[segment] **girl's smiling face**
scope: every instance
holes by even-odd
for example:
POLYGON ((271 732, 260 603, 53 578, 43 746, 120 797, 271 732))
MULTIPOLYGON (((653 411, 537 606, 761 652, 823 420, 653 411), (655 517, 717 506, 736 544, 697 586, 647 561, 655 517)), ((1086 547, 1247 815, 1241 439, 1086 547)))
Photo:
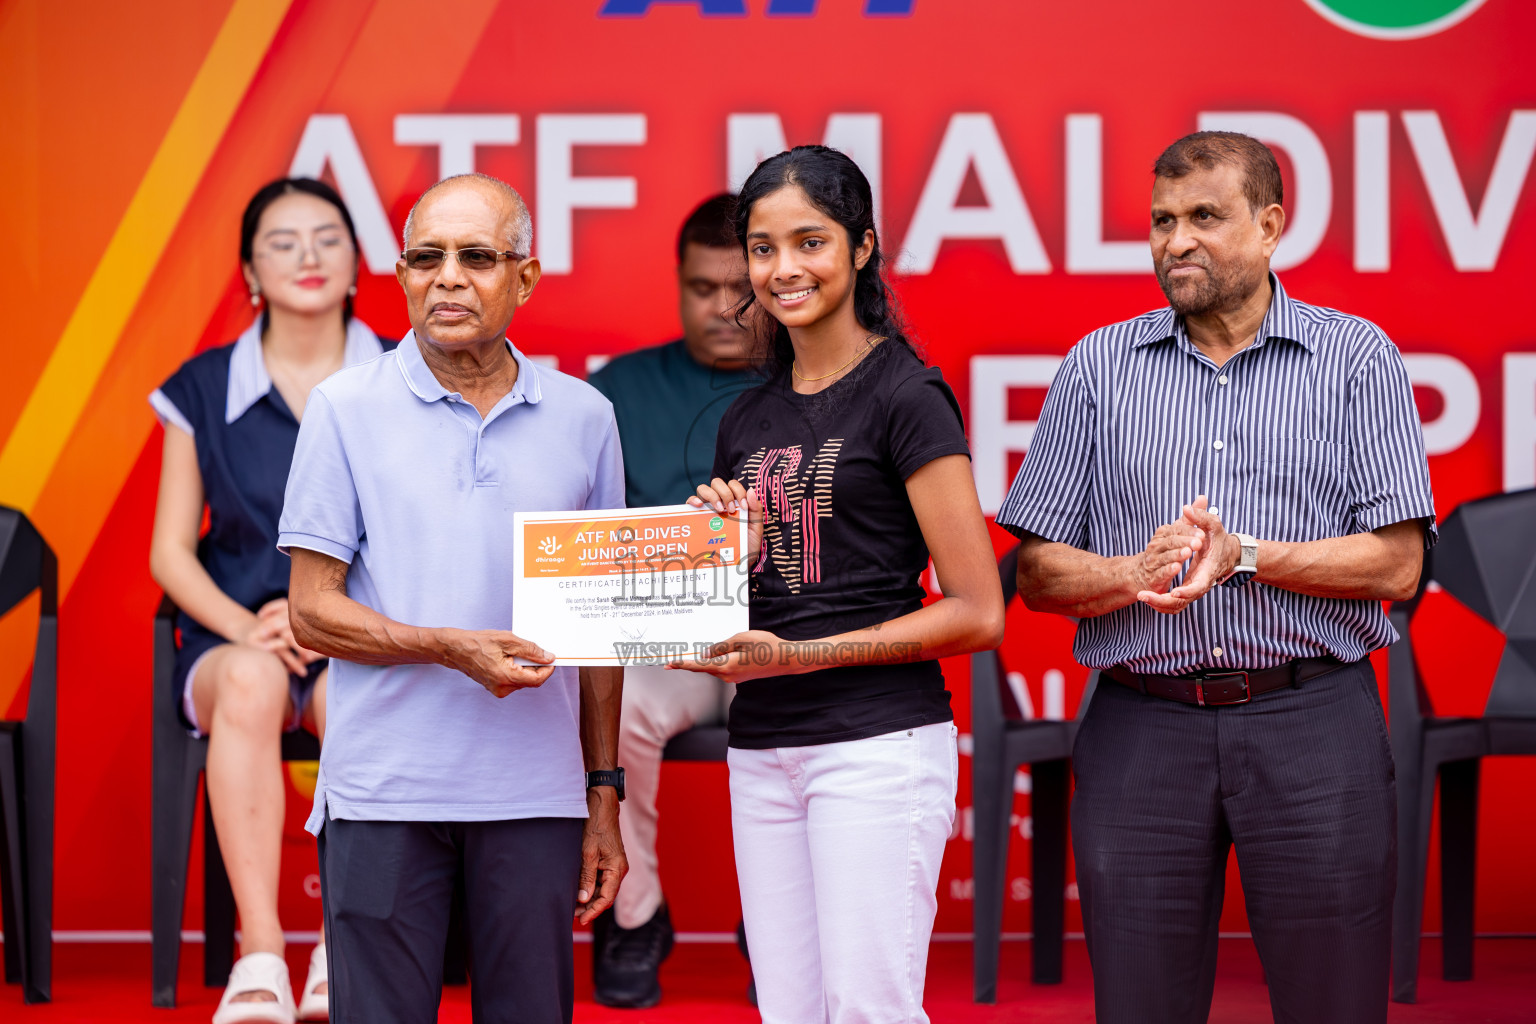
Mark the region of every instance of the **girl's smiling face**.
POLYGON ((851 250, 846 229, 812 203, 801 189, 790 184, 755 202, 750 213, 746 240, 749 274, 756 301, 786 327, 803 329, 851 306, 857 271, 868 261, 874 244, 873 233, 868 231, 857 250, 851 250))

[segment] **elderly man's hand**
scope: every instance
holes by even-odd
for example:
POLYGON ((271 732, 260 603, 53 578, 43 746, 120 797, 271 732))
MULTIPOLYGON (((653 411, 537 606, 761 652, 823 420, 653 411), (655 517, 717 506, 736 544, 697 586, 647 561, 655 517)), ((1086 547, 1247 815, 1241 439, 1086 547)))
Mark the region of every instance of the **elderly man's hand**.
POLYGON ((1208 498, 1201 494, 1192 504, 1184 506, 1180 522, 1201 532, 1206 540, 1192 561, 1184 583, 1165 594, 1147 593, 1139 594, 1137 598, 1158 611, 1168 614, 1177 613, 1201 597, 1236 564, 1240 551, 1237 540, 1227 533, 1219 517, 1208 512, 1208 498))
POLYGON ((482 685, 496 697, 501 698, 519 689, 541 686, 553 672, 553 655, 509 631, 495 630, 472 631, 451 629, 445 631, 443 664, 463 673, 482 685), (519 665, 518 658, 540 663, 536 665, 519 665))
POLYGON ((584 828, 582 847, 582 863, 578 886, 578 905, 576 915, 580 923, 588 924, 612 905, 628 866, 618 825, 619 805, 616 790, 607 786, 596 786, 588 790, 589 815, 584 828))
POLYGON ((1182 519, 1159 527, 1143 551, 1132 563, 1132 587, 1141 601, 1146 601, 1147 596, 1163 596, 1186 562, 1207 547, 1206 534, 1201 528, 1182 519))

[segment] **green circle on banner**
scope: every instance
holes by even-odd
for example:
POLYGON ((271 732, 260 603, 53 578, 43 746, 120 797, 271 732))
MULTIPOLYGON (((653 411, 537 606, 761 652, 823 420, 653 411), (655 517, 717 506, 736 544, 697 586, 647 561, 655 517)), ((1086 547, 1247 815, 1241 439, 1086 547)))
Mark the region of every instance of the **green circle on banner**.
POLYGON ((712 531, 721 531, 724 527, 724 520, 719 516, 715 516, 710 519, 709 524, 712 531))
POLYGON ((1460 22, 1482 5, 1486 0, 1306 0, 1307 4, 1330 22, 1353 33, 1373 38, 1394 40, 1418 38, 1440 32, 1460 22))

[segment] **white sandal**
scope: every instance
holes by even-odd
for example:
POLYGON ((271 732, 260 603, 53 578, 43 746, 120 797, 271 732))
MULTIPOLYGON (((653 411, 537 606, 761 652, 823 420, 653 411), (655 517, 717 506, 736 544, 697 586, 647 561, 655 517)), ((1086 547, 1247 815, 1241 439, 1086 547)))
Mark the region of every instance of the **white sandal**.
POLYGON ((297 1010, 297 1019, 303 1021, 328 1021, 329 1002, 328 987, 325 993, 315 991, 319 986, 328 982, 328 961, 325 944, 318 944, 311 955, 307 976, 297 1010))
POLYGON ((296 1018, 288 967, 283 957, 267 952, 257 952, 241 957, 234 965, 218 1008, 213 1016, 212 1024, 293 1024, 296 1018), (268 991, 276 997, 274 1001, 234 1001, 238 995, 268 991))

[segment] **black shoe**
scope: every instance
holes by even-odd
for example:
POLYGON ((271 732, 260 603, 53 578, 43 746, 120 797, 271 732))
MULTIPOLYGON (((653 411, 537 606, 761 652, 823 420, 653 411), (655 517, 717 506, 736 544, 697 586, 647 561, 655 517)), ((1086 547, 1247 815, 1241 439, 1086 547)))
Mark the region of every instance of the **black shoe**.
MULTIPOLYGON (((748 948, 744 921, 740 921, 736 933, 736 941, 739 950, 748 963, 750 973, 750 953, 748 948)), ((754 977, 749 974, 749 983, 747 989, 747 1000, 754 1008, 758 1006, 758 1000, 754 977)))
POLYGON ((652 1008, 660 1002, 659 968, 674 946, 674 932, 667 908, 664 903, 649 921, 634 929, 626 929, 617 925, 611 908, 594 920, 593 945, 594 999, 601 1005, 614 1008, 652 1008))

